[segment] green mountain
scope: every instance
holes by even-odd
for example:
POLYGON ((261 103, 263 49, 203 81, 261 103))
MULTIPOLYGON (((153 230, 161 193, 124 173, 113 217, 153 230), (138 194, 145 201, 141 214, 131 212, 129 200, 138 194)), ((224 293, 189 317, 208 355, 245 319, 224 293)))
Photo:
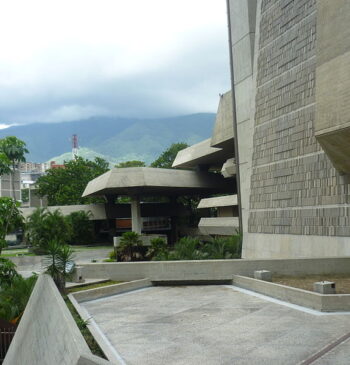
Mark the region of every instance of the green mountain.
POLYGON ((176 142, 196 143, 210 136, 214 125, 215 113, 199 113, 190 115, 167 118, 140 119, 101 117, 96 117, 85 120, 56 123, 36 123, 28 125, 14 126, 0 131, 0 138, 10 135, 14 135, 25 141, 30 152, 27 157, 27 161, 40 162, 54 160, 58 163, 71 157, 71 136, 77 133, 80 147, 79 155, 92 159, 96 156, 103 157, 112 163, 130 160, 142 160, 149 163, 158 157, 167 147, 176 142))

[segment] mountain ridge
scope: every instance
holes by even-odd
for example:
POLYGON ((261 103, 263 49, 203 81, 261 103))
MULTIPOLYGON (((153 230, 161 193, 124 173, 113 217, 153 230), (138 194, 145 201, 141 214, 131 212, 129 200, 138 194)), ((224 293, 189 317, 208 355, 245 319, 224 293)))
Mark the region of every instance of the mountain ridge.
POLYGON ((0 139, 12 134, 25 141, 30 152, 27 156, 27 161, 38 162, 43 162, 57 158, 71 150, 71 135, 78 134, 79 144, 85 148, 88 154, 94 153, 106 156, 111 163, 133 159, 139 159, 149 163, 153 160, 172 143, 181 142, 192 144, 208 138, 211 134, 215 119, 215 113, 197 113, 194 114, 163 118, 143 118, 101 117, 95 117, 77 121, 56 123, 34 123, 26 125, 19 125, 0 130, 0 139))

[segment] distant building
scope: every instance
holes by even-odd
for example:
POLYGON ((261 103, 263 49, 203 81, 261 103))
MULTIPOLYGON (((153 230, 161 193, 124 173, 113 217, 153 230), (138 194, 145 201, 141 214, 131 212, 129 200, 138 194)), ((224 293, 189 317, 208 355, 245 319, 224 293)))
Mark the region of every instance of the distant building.
MULTIPOLYGON (((0 177, 0 197, 12 197, 12 175, 3 175, 1 176, 0 177)), ((14 176, 14 180, 15 194, 16 199, 19 200, 21 199, 20 178, 20 173, 16 172, 14 176)))

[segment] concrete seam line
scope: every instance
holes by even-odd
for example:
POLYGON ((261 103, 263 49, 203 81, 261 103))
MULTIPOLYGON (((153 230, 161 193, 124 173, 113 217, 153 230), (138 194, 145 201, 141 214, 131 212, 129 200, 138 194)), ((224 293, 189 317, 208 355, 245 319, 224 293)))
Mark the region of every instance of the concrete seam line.
POLYGON ((120 293, 117 293, 109 295, 94 299, 88 300, 86 300, 79 303, 88 303, 86 302, 93 303, 98 302, 103 300, 109 297, 114 296, 122 296, 132 294, 132 293, 144 291, 153 288, 151 287, 143 287, 145 288, 140 288, 132 290, 132 289, 128 291, 120 293))
POLYGON ((268 296, 235 286, 236 285, 225 285, 225 287, 227 287, 242 293, 249 295, 277 304, 281 305, 303 312, 317 316, 321 316, 342 315, 350 315, 350 312, 332 312, 330 313, 326 312, 322 312, 305 307, 298 305, 290 303, 277 299, 268 296))
POLYGON ((350 332, 341 337, 325 346, 325 347, 318 352, 313 355, 309 358, 298 364, 302 365, 309 365, 313 363, 324 355, 328 353, 335 348, 343 343, 350 338, 350 332))
POLYGON ((72 293, 75 299, 79 302, 83 302, 88 301, 99 298, 106 297, 118 294, 120 289, 124 292, 150 286, 152 285, 150 280, 147 278, 141 279, 117 284, 109 285, 91 289, 83 290, 78 292, 72 293), (93 295, 97 293, 97 298, 89 298, 89 294, 93 295), (113 290, 117 290, 114 293, 113 290))

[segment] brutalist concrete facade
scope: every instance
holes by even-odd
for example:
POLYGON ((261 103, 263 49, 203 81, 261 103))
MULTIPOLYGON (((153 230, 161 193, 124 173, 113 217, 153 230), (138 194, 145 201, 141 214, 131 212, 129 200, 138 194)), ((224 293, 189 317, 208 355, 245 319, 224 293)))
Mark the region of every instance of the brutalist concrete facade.
MULTIPOLYGON (((254 29, 250 33, 250 42, 254 41, 254 47, 244 50, 236 45, 235 29, 231 26, 234 68, 235 76, 240 73, 240 67, 253 59, 252 73, 246 76, 252 87, 241 96, 236 82, 235 89, 238 116, 247 110, 237 98, 250 101, 250 112, 244 123, 249 127, 244 130, 240 129, 238 120, 238 139, 240 155, 241 185, 249 187, 249 191, 242 191, 243 219, 244 231, 243 256, 248 258, 259 257, 297 257, 350 255, 350 177, 331 160, 328 151, 320 145, 315 132, 320 124, 315 116, 321 113, 327 99, 319 85, 325 88, 325 64, 329 59, 333 60, 350 50, 350 42, 348 37, 340 50, 328 38, 350 24, 348 0, 229 0, 231 25, 244 22, 246 29, 254 29), (326 58, 323 47, 328 44, 330 50, 334 48, 340 51, 326 58), (316 90, 322 97, 317 105, 316 90), (318 38, 319 30, 322 34, 320 44, 318 38), (251 139, 245 135, 251 130, 251 139), (325 8, 330 17, 325 16, 325 8), (320 67, 324 68, 321 74, 320 67)), ((344 74, 344 82, 335 86, 328 83, 343 99, 342 103, 350 105, 349 88, 345 89, 350 72, 350 63, 343 60, 334 72, 338 75, 344 74)), ((344 137, 340 143, 349 148, 350 138, 344 137)), ((350 155, 347 162, 343 155, 343 166, 349 165, 350 155)), ((326 126, 333 125, 330 117, 326 126)), ((339 75, 333 82, 339 83, 339 75)), ((331 105, 335 113, 337 107, 331 105)), ((343 117, 344 125, 348 121, 343 117)), ((347 114, 342 110, 342 116, 347 114)))

